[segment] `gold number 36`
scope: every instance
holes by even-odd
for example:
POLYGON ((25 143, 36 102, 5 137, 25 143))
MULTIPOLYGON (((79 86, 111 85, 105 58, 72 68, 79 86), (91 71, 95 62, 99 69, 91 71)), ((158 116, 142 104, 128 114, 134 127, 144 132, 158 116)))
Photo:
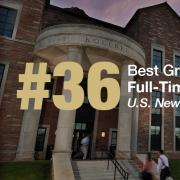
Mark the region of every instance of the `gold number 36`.
MULTIPOLYGON (((88 75, 88 84, 87 82, 88 96, 89 102, 93 108, 100 110, 108 110, 112 109, 117 106, 118 103, 120 99, 120 88, 119 84, 117 80, 113 78, 106 78, 108 77, 102 79, 102 71, 106 71, 106 75, 111 74, 119 74, 119 70, 118 66, 113 63, 109 62, 98 62, 94 64, 93 64, 90 69, 88 75), (106 88, 107 92, 107 99, 104 103, 101 98, 101 92, 102 88, 106 88)), ((83 79, 83 70, 79 63, 72 62, 63 62, 58 64, 55 68, 54 72, 54 76, 65 76, 65 79, 63 89, 63 94, 61 95, 53 95, 53 101, 56 107, 63 110, 74 110, 78 108, 83 104, 84 98, 84 93, 83 88, 79 85, 83 79), (69 70, 69 74, 65 74, 68 72, 69 70)))

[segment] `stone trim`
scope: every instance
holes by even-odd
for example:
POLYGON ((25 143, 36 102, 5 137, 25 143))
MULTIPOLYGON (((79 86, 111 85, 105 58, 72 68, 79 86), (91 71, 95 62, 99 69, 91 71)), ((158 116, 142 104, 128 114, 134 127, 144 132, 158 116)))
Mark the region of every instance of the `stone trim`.
MULTIPOLYGON (((151 119, 152 109, 153 108, 149 108, 149 130, 148 134, 149 132, 148 137, 149 135, 148 140, 148 150, 150 153, 151 149, 151 119)), ((149 97, 150 100, 150 104, 149 102, 150 106, 151 107, 152 107, 152 93, 149 93, 150 99, 149 97)))
MULTIPOLYGON (((162 111, 162 122, 161 129, 162 127, 161 138, 161 149, 163 149, 164 151, 165 146, 164 141, 165 143, 165 138, 164 140, 165 136, 165 132, 166 134, 165 130, 164 125, 165 127, 164 115, 165 115, 164 111, 165 113, 165 109, 163 106, 162 111)), ((160 90, 162 93, 162 98, 165 98, 165 93, 164 93, 160 90)))
MULTIPOLYGON (((176 121, 176 113, 175 112, 176 108, 173 108, 173 152, 176 152, 176 139, 175 135, 176 121)), ((173 93, 173 101, 175 101, 175 97, 176 93, 173 93)))
POLYGON ((51 26, 46 28, 41 31, 42 33, 48 30, 54 29, 56 27, 67 27, 74 26, 74 27, 78 26, 83 28, 84 27, 91 28, 95 28, 95 29, 104 31, 108 32, 112 35, 118 35, 118 37, 120 33, 124 38, 126 38, 134 43, 138 46, 140 47, 138 48, 142 48, 144 52, 143 46, 141 46, 138 42, 133 39, 132 39, 128 36, 119 32, 113 30, 108 28, 102 27, 96 25, 82 24, 59 24, 61 25, 57 25, 51 26))
POLYGON ((105 28, 100 28, 96 26, 80 24, 70 24, 66 25, 62 24, 62 25, 53 26, 44 30, 39 36, 37 40, 37 42, 35 46, 35 53, 40 56, 41 51, 49 47, 56 46, 67 46, 76 45, 82 47, 82 46, 89 47, 94 47, 98 49, 102 49, 107 50, 111 52, 113 52, 120 56, 124 55, 125 56, 129 59, 135 61, 142 66, 145 66, 145 54, 143 49, 138 43, 126 36, 120 33, 115 32, 105 28))

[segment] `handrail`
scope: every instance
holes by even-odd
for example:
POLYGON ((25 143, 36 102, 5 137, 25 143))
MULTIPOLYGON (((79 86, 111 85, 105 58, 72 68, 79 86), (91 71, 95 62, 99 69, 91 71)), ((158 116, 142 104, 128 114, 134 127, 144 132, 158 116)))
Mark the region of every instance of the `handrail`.
POLYGON ((129 173, 124 170, 123 168, 112 154, 113 153, 107 152, 108 158, 108 164, 107 169, 109 169, 109 161, 111 161, 115 167, 114 172, 114 180, 116 179, 116 173, 117 175, 116 171, 118 170, 118 171, 122 176, 124 180, 128 180, 129 176, 129 173))

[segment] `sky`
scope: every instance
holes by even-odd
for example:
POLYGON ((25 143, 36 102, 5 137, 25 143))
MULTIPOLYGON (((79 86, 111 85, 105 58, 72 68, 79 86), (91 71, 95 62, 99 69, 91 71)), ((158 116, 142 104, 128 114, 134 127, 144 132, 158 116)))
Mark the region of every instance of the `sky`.
POLYGON ((118 25, 122 27, 126 27, 125 26, 136 11, 137 9, 157 4, 164 2, 168 2, 168 3, 180 16, 180 0, 130 0, 51 0, 51 4, 57 6, 64 8, 67 7, 77 7, 84 10, 86 14, 97 19, 98 19, 109 22, 110 23, 118 25))

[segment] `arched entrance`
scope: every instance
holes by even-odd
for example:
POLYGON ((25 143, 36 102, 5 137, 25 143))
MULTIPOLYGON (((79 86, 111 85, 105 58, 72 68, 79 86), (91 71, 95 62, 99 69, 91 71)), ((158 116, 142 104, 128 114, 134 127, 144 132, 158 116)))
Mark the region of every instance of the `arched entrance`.
MULTIPOLYGON (((126 106, 128 98, 133 96, 133 94, 127 92, 127 81, 134 79, 127 76, 128 68, 128 64, 136 64, 140 66, 145 66, 145 54, 141 46, 137 42, 122 34, 108 29, 90 25, 78 24, 60 24, 62 25, 53 26, 46 29, 39 35, 35 48, 34 54, 39 57, 48 62, 52 69, 59 63, 63 61, 74 61, 80 64, 83 68, 84 72, 88 72, 91 65, 99 61, 109 61, 118 65, 120 70, 121 75, 114 77, 119 81, 121 88, 121 98, 119 106, 117 148, 117 156, 129 157, 131 153, 131 137, 132 121, 133 110, 126 106)), ((76 111, 65 111, 61 110, 59 113, 54 154, 58 154, 59 157, 70 159, 72 148, 72 140, 76 115, 76 111)), ((20 143, 19 153, 22 158, 24 153, 32 152, 31 145, 26 145, 26 152, 24 152, 23 145, 26 140, 23 136, 24 131, 21 132, 22 139, 20 143)), ((33 110, 25 116, 24 123, 28 122, 28 116, 31 116, 33 110)), ((29 134, 29 138, 36 138, 30 132, 29 134)), ((67 92, 63 90, 64 95, 68 96, 67 92)), ((36 129, 36 126, 31 127, 36 129)))

